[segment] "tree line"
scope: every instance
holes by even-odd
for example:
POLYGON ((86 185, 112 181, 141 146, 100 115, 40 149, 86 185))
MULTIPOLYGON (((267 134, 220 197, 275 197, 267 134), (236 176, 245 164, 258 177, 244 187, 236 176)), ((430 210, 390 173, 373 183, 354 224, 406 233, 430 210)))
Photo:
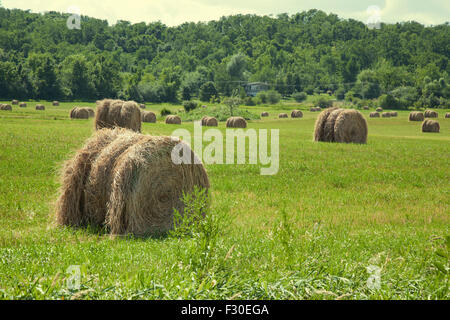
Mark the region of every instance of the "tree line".
POLYGON ((132 24, 124 20, 110 26, 107 21, 81 16, 81 29, 69 29, 66 24, 69 15, 53 12, 37 14, 21 10, 0 8, 0 99, 93 100, 108 97, 150 102, 174 102, 195 99, 206 101, 220 101, 236 92, 243 93, 243 84, 250 82, 264 82, 283 97, 299 96, 305 94, 332 92, 339 98, 351 100, 380 98, 400 108, 411 106, 447 107, 450 95, 449 80, 450 31, 448 23, 435 26, 425 26, 414 21, 394 24, 381 24, 380 29, 370 29, 360 21, 345 19, 317 10, 311 10, 290 15, 282 14, 275 17, 251 15, 235 15, 204 23, 184 23, 175 27, 168 27, 160 22, 132 24))

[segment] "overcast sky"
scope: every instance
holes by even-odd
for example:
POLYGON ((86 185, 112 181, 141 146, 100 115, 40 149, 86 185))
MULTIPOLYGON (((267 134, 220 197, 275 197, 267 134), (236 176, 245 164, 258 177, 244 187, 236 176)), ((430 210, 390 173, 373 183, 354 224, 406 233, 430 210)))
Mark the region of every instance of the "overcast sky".
POLYGON ((64 12, 72 12, 79 9, 80 14, 107 20, 112 24, 119 20, 125 20, 133 22, 153 22, 159 20, 165 24, 172 26, 189 21, 205 21, 216 20, 225 15, 250 13, 262 15, 299 12, 315 8, 330 13, 335 13, 344 18, 352 18, 367 22, 371 14, 374 14, 378 10, 366 10, 372 6, 377 6, 380 10, 381 21, 390 23, 395 22, 414 20, 427 25, 434 24, 439 24, 449 21, 450 11, 450 1, 446 0, 323 0, 196 0, 0 0, 4 7, 9 8, 29 9, 33 12, 55 11, 64 12))

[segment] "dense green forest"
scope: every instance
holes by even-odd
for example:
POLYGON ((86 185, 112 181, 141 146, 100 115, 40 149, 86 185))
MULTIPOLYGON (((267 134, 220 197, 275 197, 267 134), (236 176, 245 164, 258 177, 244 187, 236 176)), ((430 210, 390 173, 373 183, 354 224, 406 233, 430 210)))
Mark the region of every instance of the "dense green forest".
POLYGON ((370 29, 360 21, 342 19, 335 15, 316 10, 289 15, 282 14, 275 17, 251 15, 235 15, 204 23, 186 23, 171 28, 159 22, 133 24, 122 20, 110 27, 106 21, 81 16, 81 29, 68 29, 66 22, 70 15, 53 12, 37 14, 26 11, 0 8, 0 99, 33 99, 92 100, 111 97, 150 102, 173 102, 194 99, 217 101, 239 90, 243 94, 242 85, 247 82, 264 81, 286 98, 302 92, 309 94, 332 91, 340 99, 368 99, 381 98, 392 107, 405 108, 413 106, 448 107, 450 94, 449 78, 450 28, 449 24, 427 27, 415 22, 384 24, 378 29, 370 29))

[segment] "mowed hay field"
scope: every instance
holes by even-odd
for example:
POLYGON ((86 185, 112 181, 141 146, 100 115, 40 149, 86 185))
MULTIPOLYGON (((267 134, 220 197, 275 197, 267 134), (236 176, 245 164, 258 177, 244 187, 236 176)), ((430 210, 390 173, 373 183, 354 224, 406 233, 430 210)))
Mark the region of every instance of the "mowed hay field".
MULTIPOLYGON (((439 110, 440 133, 421 133, 421 122, 408 122, 409 112, 400 111, 397 118, 369 118, 370 110, 362 111, 368 123, 369 135, 367 145, 316 143, 312 141, 315 118, 320 114, 303 108, 303 119, 279 119, 277 114, 299 108, 275 107, 252 107, 248 109, 258 114, 267 110, 271 115, 260 121, 248 121, 248 129, 280 129, 280 170, 276 176, 260 176, 260 165, 206 165, 211 185, 211 210, 205 224, 191 235, 153 238, 112 237, 98 230, 57 228, 52 225, 53 208, 59 185, 59 170, 64 160, 69 159, 93 132, 93 120, 69 120, 69 110, 75 106, 95 107, 94 103, 62 103, 56 108, 45 102, 46 111, 36 111, 31 102, 26 109, 13 106, 13 111, 0 111, 0 299, 373 299, 449 299, 448 259, 436 254, 446 250, 445 237, 450 235, 450 119, 443 119, 447 110, 439 110), (81 285, 78 289, 69 287, 67 269, 74 265, 81 266, 81 285), (380 287, 367 286, 374 266, 380 269, 380 287)), ((175 129, 184 128, 193 131, 193 122, 184 122, 180 125, 167 125, 160 117, 156 124, 142 123, 143 134, 170 135, 175 129)), ((159 111, 159 107, 148 105, 146 111, 159 111)), ((225 131, 225 122, 220 122, 218 129, 225 131)))

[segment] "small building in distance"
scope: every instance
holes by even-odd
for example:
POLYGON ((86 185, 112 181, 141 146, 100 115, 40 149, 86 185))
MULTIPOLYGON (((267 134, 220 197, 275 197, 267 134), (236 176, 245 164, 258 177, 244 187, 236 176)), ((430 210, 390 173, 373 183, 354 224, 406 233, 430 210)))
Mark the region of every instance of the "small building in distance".
POLYGON ((265 83, 261 82, 251 82, 253 83, 248 83, 244 85, 244 89, 245 89, 247 95, 250 96, 255 97, 259 92, 269 90, 269 85, 265 83))

